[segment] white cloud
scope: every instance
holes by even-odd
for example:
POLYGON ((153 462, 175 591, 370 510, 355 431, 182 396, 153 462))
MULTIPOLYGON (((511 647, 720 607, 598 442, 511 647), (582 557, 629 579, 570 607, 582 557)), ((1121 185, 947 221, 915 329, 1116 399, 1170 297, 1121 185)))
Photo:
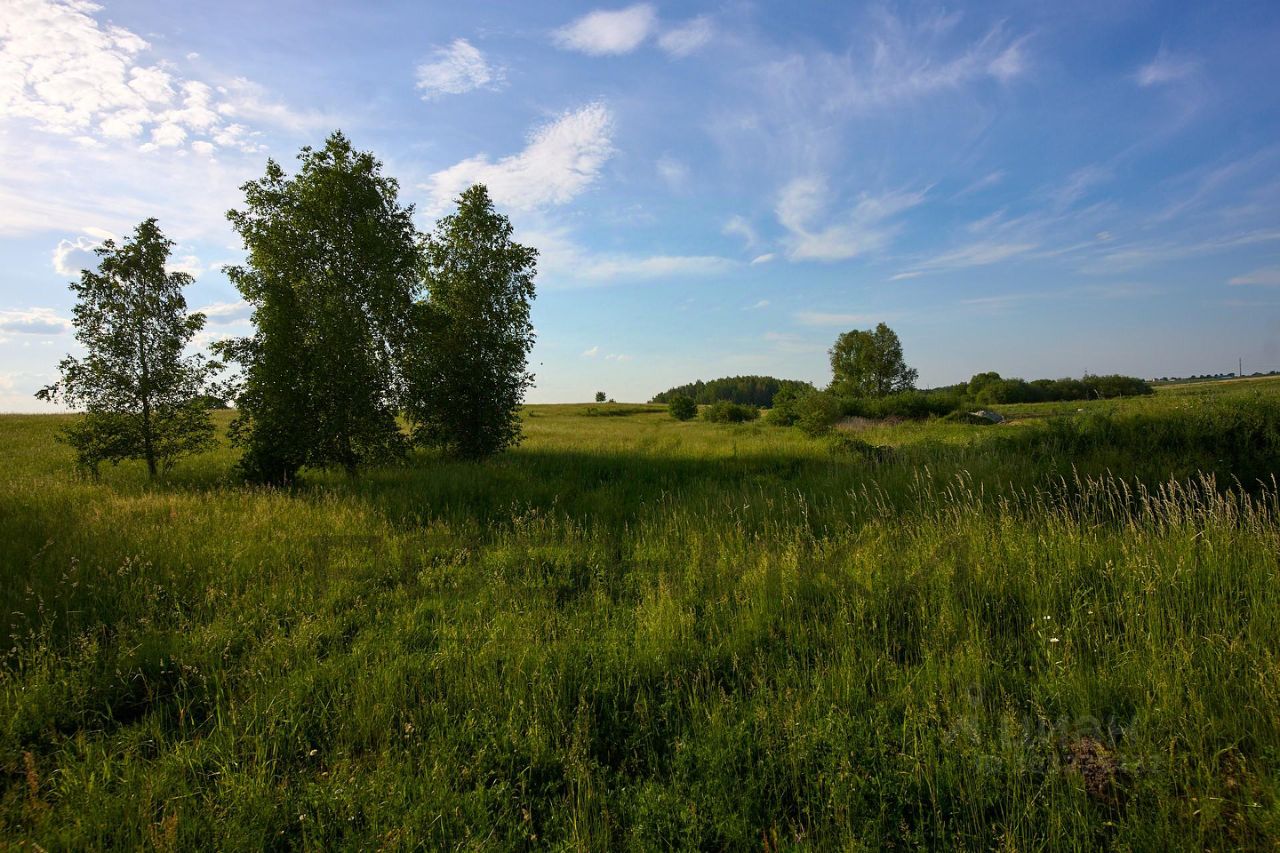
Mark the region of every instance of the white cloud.
POLYGON ((936 272, 995 264, 1011 258, 1029 253, 1039 248, 1038 243, 1003 240, 981 240, 938 255, 923 261, 914 268, 893 275, 890 280, 903 280, 917 277, 927 272, 936 272))
POLYGON ((0 114, 10 119, 24 119, 45 132, 75 138, 83 144, 150 138, 146 146, 178 148, 193 137, 213 135, 223 123, 224 114, 259 118, 280 126, 299 127, 298 115, 277 104, 269 104, 260 87, 242 79, 216 91, 203 82, 176 78, 163 61, 149 61, 149 42, 121 27, 101 23, 94 16, 102 9, 90 2, 57 2, 53 0, 9 0, 0 21, 0 114))
POLYGON ((606 356, 606 360, 611 360, 621 362, 633 361, 633 356, 625 354, 616 354, 612 353, 607 355, 606 356))
POLYGON ((462 191, 476 183, 485 183, 495 202, 517 209, 529 209, 568 202, 588 188, 597 178, 613 151, 611 139, 613 122, 609 108, 596 102, 566 114, 536 130, 524 150, 495 162, 480 154, 430 176, 424 188, 430 195, 428 214, 438 214, 448 208, 462 191))
POLYGON ((586 286, 631 281, 690 278, 724 274, 739 266, 734 260, 717 256, 649 255, 626 253, 597 253, 584 248, 569 237, 565 230, 552 228, 544 231, 530 230, 523 232, 522 241, 539 248, 539 278, 550 287, 586 286))
POLYGON ((654 8, 645 2, 618 10, 608 11, 599 10, 588 13, 555 32, 552 38, 559 47, 592 55, 617 55, 631 52, 641 45, 656 28, 657 18, 654 8))
POLYGON ((733 215, 725 224, 722 229, 723 234, 742 238, 747 248, 751 248, 759 242, 757 233, 749 221, 740 215, 733 215))
POLYGON ((54 336, 68 333, 72 328, 71 321, 60 316, 51 308, 34 307, 29 309, 13 310, 0 310, 0 333, 20 334, 40 336, 54 336))
POLYGON ((751 305, 745 306, 742 310, 746 311, 763 309, 771 304, 769 299, 762 299, 751 305))
POLYGON ((52 253, 52 262, 54 270, 60 275, 78 277, 83 269, 97 269, 97 258, 93 250, 103 242, 91 236, 81 235, 73 241, 65 239, 59 241, 52 253))
POLYGON ((252 312, 252 306, 243 300, 238 300, 233 302, 222 302, 209 304, 195 309, 193 313, 199 313, 204 314, 208 323, 214 325, 223 325, 235 323, 248 319, 252 312))
POLYGON ((188 254, 171 258, 166 265, 167 272, 181 272, 190 275, 194 278, 199 276, 203 272, 205 268, 199 257, 193 254, 188 254))
POLYGON ((1229 285, 1237 286, 1246 285, 1280 286, 1280 267, 1274 267, 1260 269, 1231 278, 1228 282, 1229 285))
POLYGON ((774 253, 765 253, 755 257, 750 261, 750 265, 754 266, 768 263, 773 261, 776 256, 774 253))
POLYGON ((925 192, 891 192, 878 196, 863 194, 853 208, 828 223, 819 223, 829 205, 828 196, 830 191, 824 179, 816 177, 797 178, 787 184, 780 193, 776 208, 777 219, 788 231, 787 241, 790 259, 827 261, 848 259, 885 248, 899 228, 887 220, 923 201, 925 192))
POLYGON ((794 318, 801 325, 815 326, 838 326, 849 327, 869 325, 884 319, 884 317, 855 313, 834 313, 805 311, 795 313, 794 318))
POLYGON ((1148 87, 1174 82, 1191 76, 1199 67, 1198 61, 1187 57, 1179 57, 1172 54, 1162 45, 1153 60, 1140 68, 1135 77, 1139 86, 1148 87))
POLYGON ((593 358, 598 356, 600 349, 599 345, 595 345, 582 353, 582 357, 593 358))
POLYGON ((689 181, 689 170, 685 163, 665 155, 656 162, 656 170, 661 178, 671 190, 676 191, 687 189, 689 181))
POLYGON ((659 38, 658 42, 660 47, 669 54, 675 57, 684 57, 694 53, 710 41, 714 33, 710 18, 704 15, 694 18, 664 32, 659 38))
POLYGON ((505 81, 504 69, 494 67, 487 61, 482 52, 465 39, 459 38, 446 47, 439 48, 434 51, 432 61, 419 65, 416 70, 416 88, 422 91, 423 100, 431 100, 447 94, 460 94, 479 89, 499 90, 505 81))
POLYGON ((778 93, 802 99, 816 109, 846 113, 886 108, 951 91, 986 80, 1007 83, 1024 74, 1028 65, 1025 38, 1013 38, 999 25, 977 40, 950 49, 940 39, 954 27, 955 17, 926 19, 921 23, 909 24, 889 13, 877 13, 875 23, 867 29, 866 47, 838 53, 816 52, 797 53, 764 66, 765 84, 778 93))

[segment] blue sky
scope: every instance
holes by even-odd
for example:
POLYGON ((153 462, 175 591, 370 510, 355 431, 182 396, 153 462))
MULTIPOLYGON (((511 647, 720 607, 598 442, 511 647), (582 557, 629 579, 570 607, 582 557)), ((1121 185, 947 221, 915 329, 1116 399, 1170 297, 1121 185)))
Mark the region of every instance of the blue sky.
POLYGON ((31 396, 73 347, 67 284, 97 242, 153 215, 178 245, 173 264, 198 276, 188 301, 210 315, 206 338, 245 332, 248 314, 219 268, 242 253, 223 215, 271 155, 291 169, 297 150, 337 128, 381 157, 426 229, 470 181, 485 181, 524 241, 541 249, 531 401, 585 400, 599 388, 620 400, 642 400, 675 383, 745 372, 827 381, 826 349, 840 331, 886 321, 897 330, 924 386, 956 382, 984 369, 1030 378, 1116 371, 1152 377, 1280 367, 1280 4, 1258 3, 1024 2, 954 5, 903 3, 649 3, 599 6, 569 3, 187 3, 0 1, 0 410, 40 410, 31 396))

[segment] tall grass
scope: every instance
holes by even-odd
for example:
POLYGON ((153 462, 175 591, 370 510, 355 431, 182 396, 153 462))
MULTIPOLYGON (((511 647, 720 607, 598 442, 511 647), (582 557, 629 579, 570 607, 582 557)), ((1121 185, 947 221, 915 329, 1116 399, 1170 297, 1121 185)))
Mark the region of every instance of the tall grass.
MULTIPOLYGON (((766 424, 722 425, 647 417, 588 417, 578 409, 534 408, 524 447, 482 466, 423 456, 413 468, 377 470, 355 482, 319 471, 292 493, 246 489, 229 480, 229 449, 198 458, 155 487, 134 467, 105 470, 102 483, 77 480, 50 437, 56 418, 0 418, 0 441, 13 451, 0 490, 7 647, 0 673, 0 838, 46 847, 421 849, 1055 848, 1218 849, 1271 847, 1280 836, 1280 495, 1270 477, 1241 484, 1196 460, 1218 460, 1218 446, 1161 450, 1131 418, 1185 418, 1180 400, 1160 395, 1095 424, 901 425, 868 436, 895 449, 870 458, 766 424)), ((1211 404, 1248 409, 1252 401, 1229 396, 1211 404)), ((1245 461, 1264 467, 1266 447, 1245 461)))

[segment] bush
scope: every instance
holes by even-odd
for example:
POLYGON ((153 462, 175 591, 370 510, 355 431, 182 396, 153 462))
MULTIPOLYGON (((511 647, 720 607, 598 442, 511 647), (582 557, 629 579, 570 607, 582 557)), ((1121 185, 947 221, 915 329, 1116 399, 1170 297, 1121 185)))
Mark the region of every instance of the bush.
POLYGON ((815 392, 811 389, 803 389, 795 387, 787 387, 781 389, 775 394, 766 419, 771 425, 780 426, 791 426, 797 423, 799 416, 799 405, 801 400, 815 392))
POLYGON ((841 401, 834 395, 828 392, 817 392, 806 396, 795 402, 793 406, 796 416, 796 424, 806 435, 815 436, 828 432, 844 413, 841 401))
POLYGON ((850 398, 842 400, 844 414, 874 419, 893 417, 908 419, 923 419, 932 416, 943 416, 964 407, 964 396, 955 390, 930 392, 912 391, 899 393, 880 398, 850 398))
POLYGON ((697 406, 693 398, 686 395, 676 395, 668 402, 668 409, 672 417, 680 421, 686 421, 695 417, 697 413, 697 406))
POLYGON ((740 423, 754 420, 759 417, 759 409, 755 406, 724 401, 718 401, 707 406, 701 413, 702 418, 710 422, 719 423, 740 423))

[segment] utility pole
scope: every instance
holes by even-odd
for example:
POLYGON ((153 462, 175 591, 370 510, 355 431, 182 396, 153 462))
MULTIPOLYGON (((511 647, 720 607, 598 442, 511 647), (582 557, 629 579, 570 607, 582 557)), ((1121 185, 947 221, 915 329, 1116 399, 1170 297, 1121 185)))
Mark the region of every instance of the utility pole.
POLYGON ((1243 378, 1242 356, 1238 361, 1238 369, 1237 378, 1243 378))

